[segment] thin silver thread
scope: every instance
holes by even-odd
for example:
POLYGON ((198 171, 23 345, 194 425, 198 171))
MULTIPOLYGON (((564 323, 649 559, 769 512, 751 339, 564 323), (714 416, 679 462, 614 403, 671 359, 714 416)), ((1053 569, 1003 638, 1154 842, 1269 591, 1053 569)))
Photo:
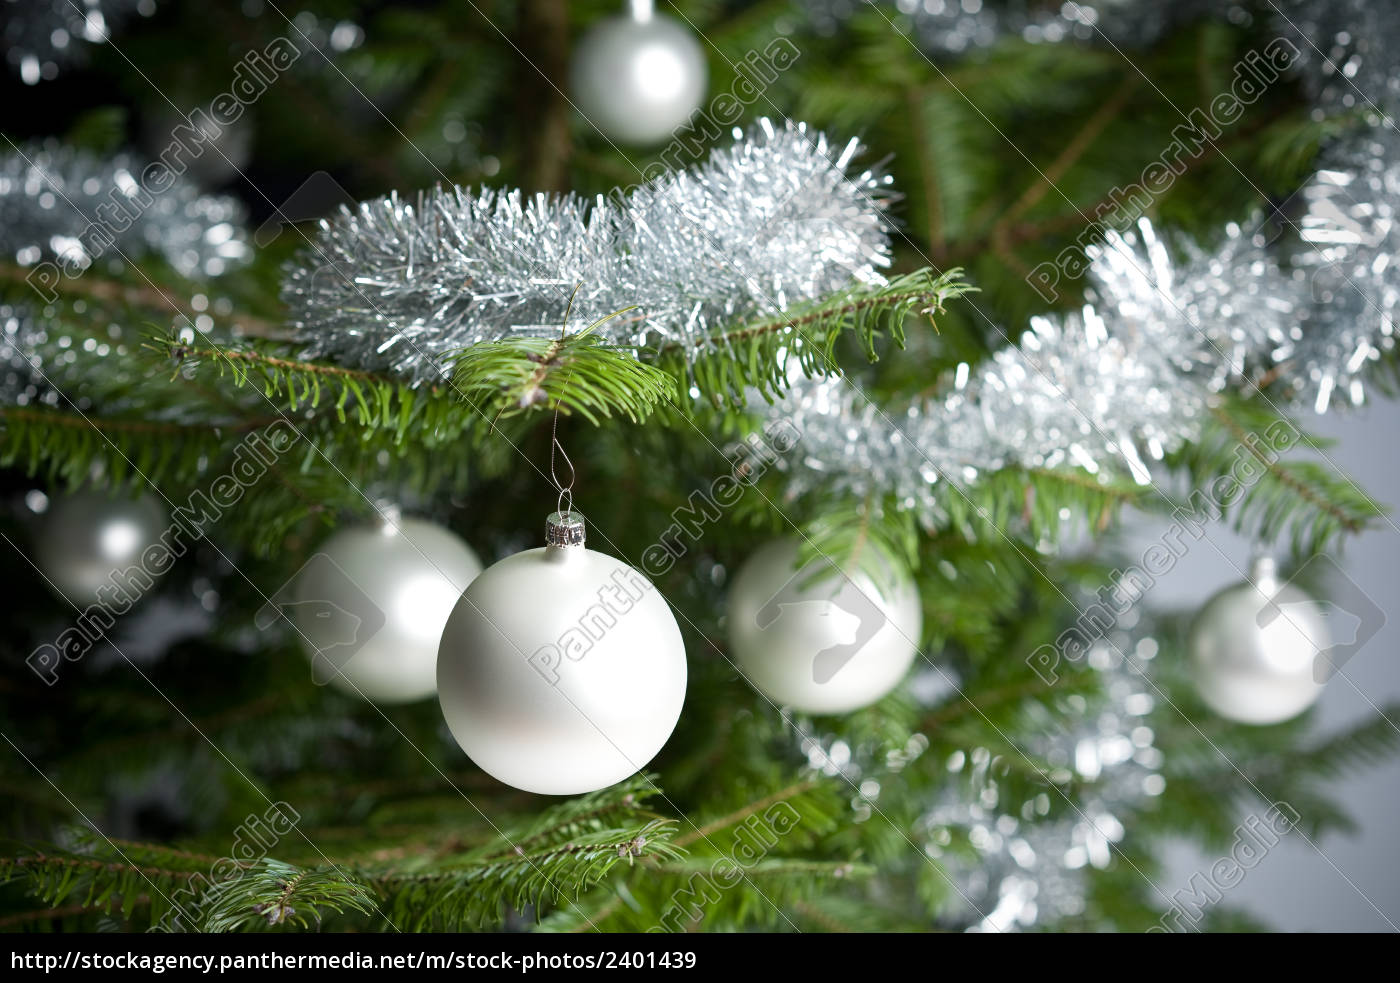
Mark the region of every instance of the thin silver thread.
MULTIPOLYGON (((572 491, 576 476, 576 470, 558 438, 558 425, 561 406, 572 377, 572 367, 556 402, 552 423, 552 430, 550 454, 550 477, 558 491, 557 511, 566 514, 572 511, 572 491), (569 467, 570 477, 568 485, 562 484, 556 473, 555 466, 556 451, 569 467)), ((559 336, 561 346, 567 335, 567 327, 574 300, 583 284, 579 282, 570 297, 559 336)))

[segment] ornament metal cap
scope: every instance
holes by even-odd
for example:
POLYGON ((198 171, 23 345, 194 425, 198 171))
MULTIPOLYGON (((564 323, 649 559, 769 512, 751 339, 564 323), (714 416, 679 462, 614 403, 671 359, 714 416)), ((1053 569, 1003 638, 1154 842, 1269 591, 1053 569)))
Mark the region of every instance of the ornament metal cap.
POLYGON ((550 546, 571 547, 585 545, 585 521, 583 515, 574 511, 556 511, 548 516, 546 522, 546 543, 550 546))
POLYGON ((1249 573, 1249 579, 1257 589, 1266 594, 1273 594, 1277 588, 1277 563, 1271 555, 1265 554, 1257 554, 1252 557, 1249 573))

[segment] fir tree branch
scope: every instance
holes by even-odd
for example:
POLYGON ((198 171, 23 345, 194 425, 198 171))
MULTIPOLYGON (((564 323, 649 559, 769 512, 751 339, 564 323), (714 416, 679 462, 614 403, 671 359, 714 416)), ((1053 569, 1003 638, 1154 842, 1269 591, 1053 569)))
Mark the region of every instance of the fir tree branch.
POLYGON ((516 851, 470 861, 456 861, 450 869, 426 872, 391 872, 374 875, 373 883, 383 886, 408 882, 419 884, 431 882, 454 881, 466 878, 478 870, 496 872, 502 868, 501 860, 533 866, 553 865, 561 859, 592 854, 596 851, 624 858, 643 856, 647 841, 644 833, 616 840, 597 843, 570 843, 534 852, 516 851))
MULTIPOLYGON (((1385 509, 1364 493, 1349 477, 1317 462, 1298 459, 1297 454, 1327 443, 1305 433, 1262 401, 1235 399, 1213 403, 1209 418, 1212 424, 1196 441, 1167 458, 1169 466, 1186 472, 1195 491, 1192 499, 1206 499, 1204 520, 1224 515, 1238 531, 1267 543, 1286 534, 1295 556, 1302 558, 1322 551, 1338 537, 1354 534, 1385 513, 1385 509), (1232 494, 1208 491, 1221 481, 1232 494), (1251 479, 1250 470, 1257 469, 1261 476, 1251 479)), ((1198 506, 1189 501, 1184 507, 1196 512, 1198 506)))
POLYGON ((392 384, 395 380, 388 376, 321 363, 310 362, 281 357, 258 351, 246 349, 190 347, 184 344, 177 338, 168 338, 152 346, 178 363, 196 362, 205 358, 235 363, 240 362, 254 363, 275 371, 292 375, 320 375, 388 384, 392 384))
MULTIPOLYGON (((0 466, 21 468, 31 475, 45 473, 56 483, 79 484, 90 479, 95 463, 99 462, 114 484, 156 485, 168 479, 179 481, 198 475, 201 463, 219 457, 228 447, 223 425, 100 418, 57 410, 7 407, 0 410, 0 466)), ((243 428, 236 424, 226 428, 237 431, 243 428)))
MULTIPOLYGON (((782 858, 764 860, 751 865, 734 865, 741 869, 744 878, 756 878, 764 880, 818 878, 840 880, 857 877, 867 877, 875 874, 875 868, 866 864, 856 864, 844 861, 828 861, 782 858)), ((698 858, 654 864, 650 868, 657 873, 685 878, 697 874, 708 873, 714 869, 713 859, 698 858)))
POLYGON ((419 389, 383 375, 326 364, 293 359, 256 348, 192 348, 174 334, 152 340, 150 347, 168 357, 175 365, 196 367, 206 361, 218 364, 220 377, 227 376, 236 388, 255 388, 276 405, 296 413, 330 407, 338 423, 354 422, 364 429, 386 431, 396 447, 404 447, 411 437, 428 447, 450 443, 485 426, 481 411, 436 386, 419 389))
POLYGON ((675 844, 679 847, 686 847, 699 841, 707 839, 716 833, 740 823, 777 803, 795 798, 817 787, 820 783, 814 778, 792 784, 746 805, 741 808, 709 822, 676 839, 675 844))
POLYGON ((185 880, 198 876, 200 871, 180 870, 68 856, 55 856, 40 853, 32 855, 17 857, 0 857, 0 881, 7 880, 3 872, 8 869, 13 872, 12 876, 34 872, 50 872, 62 870, 100 872, 110 874, 138 874, 145 877, 185 880))
POLYGON ((1108 125, 1120 115, 1139 85, 1142 76, 1136 72, 1128 73, 1114 94, 1098 108, 1072 137, 1055 159, 1043 168, 1038 168, 1038 176, 997 222, 993 234, 994 239, 1004 234, 1005 229, 1035 206, 1050 190, 1056 186, 1100 136, 1108 125))
POLYGON ((238 433, 260 429, 278 421, 281 417, 270 417, 234 422, 181 423, 135 419, 108 418, 55 409, 51 410, 24 407, 0 406, 0 419, 20 421, 47 426, 86 430, 94 430, 105 433, 121 433, 151 435, 182 435, 213 430, 238 433))
MULTIPOLYGON (((188 300, 172 290, 148 283, 135 284, 104 278, 99 271, 90 269, 80 277, 63 276, 48 286, 56 292, 129 308, 140 308, 167 316, 176 314, 192 324, 198 313, 187 307, 188 300)), ((283 329, 269 321, 241 313, 232 319, 236 330, 241 334, 275 338, 283 329)), ((7 262, 0 262, 0 280, 26 284, 34 269, 7 262)))
POLYGON ((769 335, 795 333, 801 335, 806 330, 818 330, 877 311, 903 310, 930 316, 941 312, 946 301, 976 289, 957 282, 962 271, 954 269, 933 278, 930 271, 908 274, 889 284, 870 288, 857 288, 851 292, 806 308, 802 312, 764 320, 721 333, 709 341, 712 346, 723 348, 769 335), (912 282, 920 285, 909 288, 912 282))
POLYGON ((375 911, 374 899, 366 884, 348 878, 339 870, 299 868, 265 857, 241 876, 212 884, 198 904, 198 930, 206 932, 225 932, 284 926, 308 929, 318 926, 327 912, 369 915, 375 911))
POLYGON ((402 868, 362 872, 388 904, 388 915, 401 927, 458 929, 497 923, 507 911, 534 906, 537 911, 576 899, 584 891, 600 882, 621 862, 630 866, 641 859, 675 860, 683 852, 672 843, 674 820, 654 820, 638 826, 600 828, 576 835, 567 842, 529 853, 512 853, 492 858, 453 858, 425 869, 402 868))
POLYGON ((479 402, 496 418, 537 410, 559 411, 567 415, 576 413, 597 427, 603 418, 618 416, 640 423, 658 406, 668 404, 676 398, 675 382, 668 374, 639 360, 633 354, 605 345, 600 337, 586 331, 556 339, 524 338, 477 344, 461 352, 452 362, 453 384, 464 398, 479 402))
MULTIPOLYGON (((534 842, 556 841, 573 835, 581 830, 600 828, 604 818, 624 813, 631 815, 645 815, 651 818, 660 818, 643 808, 643 803, 660 793, 657 784, 658 776, 651 774, 638 774, 607 788, 566 800, 541 812, 524 836, 534 842)), ((510 841, 516 846, 520 845, 520 839, 510 841)))
POLYGON ((1351 514, 1340 505, 1326 499, 1320 491, 1307 485, 1299 476, 1281 467, 1277 459, 1271 459, 1260 452, 1250 434, 1218 405, 1212 405, 1211 412, 1239 442, 1239 446, 1246 448, 1253 458, 1268 469, 1273 478, 1314 508, 1329 515, 1348 533, 1357 533, 1364 526, 1365 518, 1351 514))
POLYGON ((941 191, 931 153, 931 144, 924 116, 922 100, 916 89, 907 89, 905 96, 922 186, 925 210, 926 230, 930 248, 935 251, 943 249, 946 244, 944 229, 944 211, 941 191))
POLYGON ((705 347, 688 361, 671 350, 662 353, 663 360, 681 380, 692 380, 713 402, 743 398, 751 386, 769 399, 787 388, 788 359, 793 357, 808 376, 829 375, 837 365, 835 347, 844 336, 853 336, 871 362, 878 358, 877 341, 886 333, 895 345, 903 347, 905 320, 914 313, 931 319, 942 311, 946 302, 974 289, 961 280, 961 270, 956 269, 937 275, 927 269, 900 276, 884 284, 856 286, 815 303, 799 305, 787 312, 723 330, 707 340, 705 347))

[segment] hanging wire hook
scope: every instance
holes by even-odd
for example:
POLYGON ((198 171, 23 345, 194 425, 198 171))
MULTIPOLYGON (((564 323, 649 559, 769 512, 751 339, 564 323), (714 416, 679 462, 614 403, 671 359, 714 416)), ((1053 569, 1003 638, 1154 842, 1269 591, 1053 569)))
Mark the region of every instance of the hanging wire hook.
POLYGON ((557 511, 564 513, 572 511, 572 491, 576 475, 575 469, 557 437, 558 414, 557 407, 553 427, 550 461, 550 476, 559 492, 557 511), (555 472, 555 456, 556 450, 569 469, 569 480, 567 486, 561 483, 555 472))
MULTIPOLYGON (((557 401, 553 418, 550 454, 550 477, 558 491, 557 512, 564 513, 572 511, 572 491, 576 478, 576 470, 558 438, 558 424, 562 401, 572 377, 571 368, 557 401), (555 466, 556 452, 569 467, 569 480, 567 485, 562 484, 556 473, 555 466)), ((581 281, 576 286, 568 302, 559 340, 561 344, 566 337, 568 323, 575 297, 582 286, 581 281)))

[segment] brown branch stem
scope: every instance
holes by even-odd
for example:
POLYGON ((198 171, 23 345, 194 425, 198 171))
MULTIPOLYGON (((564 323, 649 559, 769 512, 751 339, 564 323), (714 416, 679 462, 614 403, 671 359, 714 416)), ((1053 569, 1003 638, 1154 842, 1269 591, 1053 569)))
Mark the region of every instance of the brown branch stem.
POLYGON ((673 841, 675 846, 684 847, 717 831, 741 822, 771 805, 799 795, 813 788, 818 784, 816 780, 810 779, 789 786, 731 813, 710 822, 692 832, 679 837, 673 841))

